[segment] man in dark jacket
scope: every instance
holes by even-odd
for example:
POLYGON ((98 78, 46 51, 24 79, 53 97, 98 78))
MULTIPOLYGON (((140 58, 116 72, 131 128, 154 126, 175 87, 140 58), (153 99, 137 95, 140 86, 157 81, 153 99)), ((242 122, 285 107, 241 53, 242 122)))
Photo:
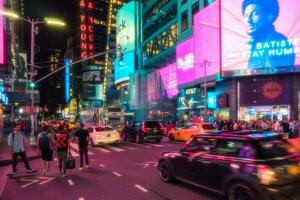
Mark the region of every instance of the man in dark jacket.
POLYGON ((88 151, 89 137, 90 139, 89 132, 87 129, 84 129, 84 125, 83 123, 79 123, 79 128, 76 132, 74 136, 73 140, 74 142, 77 137, 78 141, 78 145, 80 156, 80 166, 79 170, 83 170, 83 163, 85 157, 85 168, 88 168, 89 166, 88 151))

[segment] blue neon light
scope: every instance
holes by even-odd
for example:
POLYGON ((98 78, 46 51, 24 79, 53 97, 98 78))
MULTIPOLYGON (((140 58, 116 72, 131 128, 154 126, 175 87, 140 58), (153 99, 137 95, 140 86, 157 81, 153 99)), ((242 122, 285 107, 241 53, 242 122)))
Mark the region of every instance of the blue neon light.
POLYGON ((134 73, 135 65, 135 53, 133 52, 128 52, 130 53, 126 53, 123 55, 123 59, 121 62, 118 57, 115 59, 114 68, 115 66, 114 73, 115 84, 117 84, 124 81, 128 81, 129 79, 129 75, 130 73, 134 73))
POLYGON ((68 103, 69 103, 70 99, 70 59, 66 58, 68 59, 65 59, 65 102, 68 103))

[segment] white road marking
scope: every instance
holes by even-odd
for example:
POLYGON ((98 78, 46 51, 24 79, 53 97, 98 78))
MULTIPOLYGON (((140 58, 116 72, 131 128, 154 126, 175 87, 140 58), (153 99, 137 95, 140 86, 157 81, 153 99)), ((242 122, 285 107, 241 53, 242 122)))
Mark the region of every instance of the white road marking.
MULTIPOLYGON (((51 181, 55 179, 55 177, 52 178, 44 177, 42 179, 46 179, 47 178, 47 180, 39 183, 39 185, 41 185, 51 181)), ((40 177, 41 178, 41 177, 40 177)))
POLYGON ((53 159, 56 161, 57 161, 57 158, 53 159))
POLYGON ((40 180, 34 179, 19 179, 22 181, 29 182, 31 182, 21 186, 21 188, 24 188, 33 184, 39 181, 40 180))
POLYGON ((110 153, 111 151, 101 147, 97 147, 97 149, 101 151, 106 153, 110 153))
MULTIPOLYGON (((74 143, 70 143, 70 146, 78 151, 79 151, 78 145, 74 143)), ((94 155, 94 153, 89 151, 88 150, 88 155, 94 155)))
POLYGON ((148 144, 151 146, 159 147, 163 147, 163 145, 157 144, 148 144))
POLYGON ((96 160, 92 159, 90 160, 93 162, 96 160))
POLYGON ((105 165, 103 164, 99 164, 100 167, 105 168, 105 165))
POLYGON ((78 200, 85 200, 85 198, 83 197, 79 197, 78 200))
POLYGON ((137 184, 136 183, 135 187, 144 192, 148 192, 149 191, 145 188, 137 184))
POLYGON ((74 182, 70 179, 68 179, 68 183, 70 186, 74 186, 74 182))
POLYGON ((109 146, 111 147, 107 147, 111 149, 112 149, 117 152, 120 152, 127 151, 121 148, 115 147, 109 146))
POLYGON ((113 172, 113 174, 119 177, 122 175, 117 172, 113 172))

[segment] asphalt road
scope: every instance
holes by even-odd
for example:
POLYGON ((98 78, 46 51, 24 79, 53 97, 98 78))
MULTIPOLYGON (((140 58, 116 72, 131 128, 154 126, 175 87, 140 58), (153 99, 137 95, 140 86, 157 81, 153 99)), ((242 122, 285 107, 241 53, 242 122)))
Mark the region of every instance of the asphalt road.
MULTIPOLYGON (((124 200, 183 200, 217 200, 219 197, 209 192, 194 187, 190 185, 178 182, 170 184, 163 182, 159 179, 156 166, 158 157, 161 152, 179 149, 182 143, 174 143, 164 140, 160 144, 152 143, 137 144, 126 142, 117 146, 110 146, 90 148, 90 168, 82 171, 75 169, 67 171, 67 177, 60 177, 58 174, 57 162, 53 160, 51 170, 54 176, 47 178, 37 175, 8 180, 6 188, 0 200, 22 200, 26 199, 35 200, 101 200, 109 200, 113 199, 124 200)), ((38 169, 41 174, 42 171, 41 160, 35 160, 30 162, 33 169, 38 169)), ((76 157, 77 165, 79 165, 79 161, 77 145, 72 144, 72 153, 76 157)), ((19 171, 23 170, 24 166, 21 162, 18 166, 19 171)))

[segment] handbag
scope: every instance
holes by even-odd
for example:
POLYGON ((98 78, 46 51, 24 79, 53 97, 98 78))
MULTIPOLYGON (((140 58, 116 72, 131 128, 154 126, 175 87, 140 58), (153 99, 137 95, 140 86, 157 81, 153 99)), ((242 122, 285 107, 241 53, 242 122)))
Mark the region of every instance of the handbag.
POLYGON ((69 150, 68 160, 67 158, 66 165, 67 170, 68 169, 72 169, 76 168, 76 163, 75 159, 72 155, 70 151, 69 150))

